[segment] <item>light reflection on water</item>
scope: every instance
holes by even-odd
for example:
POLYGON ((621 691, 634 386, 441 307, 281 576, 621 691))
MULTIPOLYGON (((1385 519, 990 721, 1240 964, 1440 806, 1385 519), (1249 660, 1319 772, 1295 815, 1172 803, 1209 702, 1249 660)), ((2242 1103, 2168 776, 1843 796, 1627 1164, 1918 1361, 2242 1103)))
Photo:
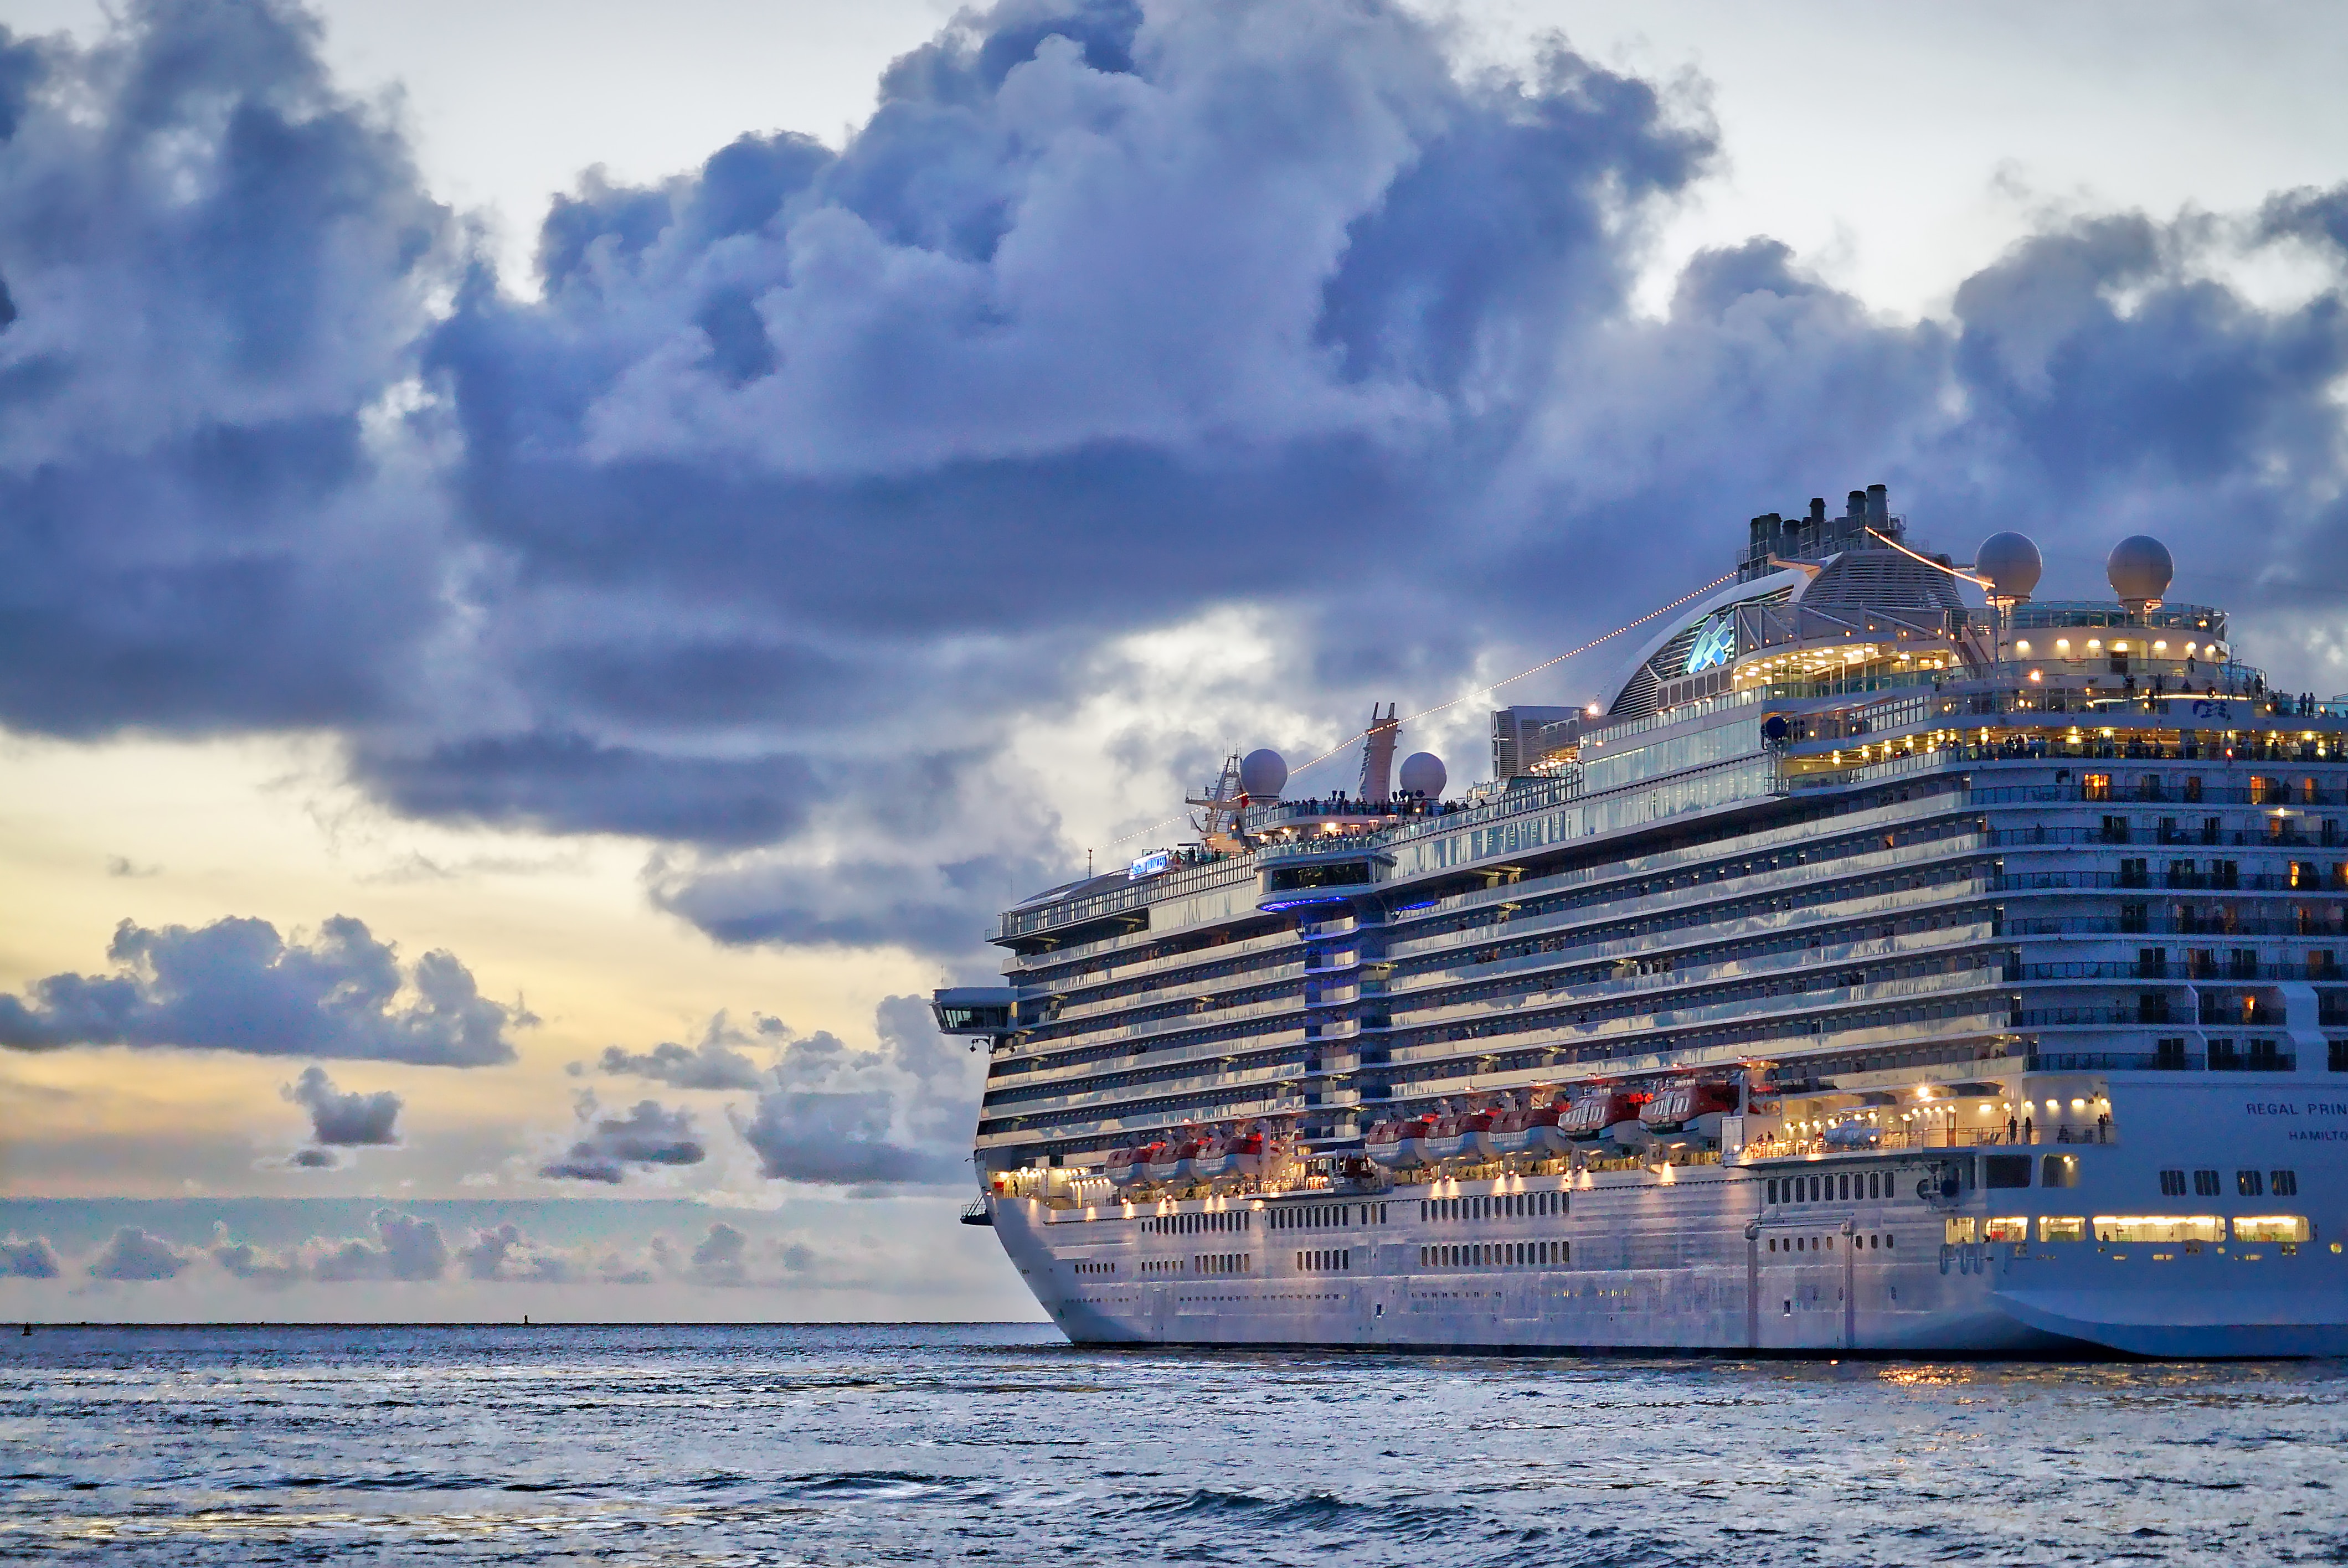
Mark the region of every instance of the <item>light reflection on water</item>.
POLYGON ((1724 1362, 1078 1351, 1042 1327, 54 1330, 8 1341, 0 1367, 0 1558, 125 1563, 396 1562, 857 1564, 889 1562, 1587 1564, 2348 1561, 2348 1368, 2334 1362, 2237 1366, 1724 1362))

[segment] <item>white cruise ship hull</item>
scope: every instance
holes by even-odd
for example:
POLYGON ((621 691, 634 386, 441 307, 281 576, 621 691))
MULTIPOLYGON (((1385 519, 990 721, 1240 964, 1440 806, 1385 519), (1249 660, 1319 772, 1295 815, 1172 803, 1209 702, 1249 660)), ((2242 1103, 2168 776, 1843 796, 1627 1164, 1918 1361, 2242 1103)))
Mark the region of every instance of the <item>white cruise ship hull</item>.
POLYGON ((2014 1356, 2100 1354, 2195 1358, 2348 1356, 2348 1267, 2339 1219, 2327 1214, 2300 1244, 2235 1241, 2233 1221, 2276 1202, 2236 1197, 2236 1171, 2291 1168, 2303 1192, 2348 1190, 2347 1091, 2322 1078, 2199 1082, 2187 1088, 2145 1076, 2111 1084, 2116 1117, 2165 1129, 2140 1143, 1999 1145, 1541 1175, 1178 1203, 1060 1206, 1014 1196, 988 1200, 998 1237, 1052 1319, 1076 1343, 1221 1346, 1303 1345, 1406 1350, 2014 1356), (2134 1214, 2170 1166, 2222 1173, 2227 1197, 2171 1203, 2224 1223, 2223 1239, 2208 1244, 2040 1240, 2043 1218, 2134 1214), (2077 1161, 2075 1186, 1992 1191, 1969 1179, 1953 1198, 1940 1195, 1939 1177, 1981 1153, 2061 1153, 2077 1161), (1842 1175, 1874 1173, 1887 1197, 1769 1203, 1770 1182, 1797 1172, 1838 1191, 1842 1175), (2025 1241, 1947 1241, 1995 1217, 2026 1221, 2025 1241))

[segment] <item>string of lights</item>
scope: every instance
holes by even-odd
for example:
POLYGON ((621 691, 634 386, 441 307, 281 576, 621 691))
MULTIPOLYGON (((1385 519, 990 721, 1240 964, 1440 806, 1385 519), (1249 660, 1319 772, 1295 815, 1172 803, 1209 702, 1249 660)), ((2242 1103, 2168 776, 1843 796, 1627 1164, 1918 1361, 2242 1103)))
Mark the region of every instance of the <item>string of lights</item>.
POLYGON ((1922 555, 1869 526, 1865 531, 1881 542, 1917 561, 1986 589, 1992 589, 1994 586, 1988 579, 1955 568, 1937 559, 1922 555))

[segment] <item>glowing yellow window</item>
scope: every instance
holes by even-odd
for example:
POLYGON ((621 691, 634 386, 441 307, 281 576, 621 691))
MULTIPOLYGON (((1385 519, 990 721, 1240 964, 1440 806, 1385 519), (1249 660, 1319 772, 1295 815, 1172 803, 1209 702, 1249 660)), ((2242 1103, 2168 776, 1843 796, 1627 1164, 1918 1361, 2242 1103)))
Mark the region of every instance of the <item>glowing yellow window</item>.
POLYGON ((2040 1241, 2047 1243, 2081 1241, 2085 1239, 2086 1221, 2081 1216, 2044 1216, 2039 1221, 2040 1241))
POLYGON ((2303 1242, 2311 1239, 2311 1225, 2304 1216, 2269 1215, 2238 1217, 2233 1222, 2234 1237, 2240 1242, 2303 1242))
POLYGON ((2022 1242, 2027 1239, 2028 1222, 2025 1216, 1993 1217, 1985 1221, 1985 1239, 1992 1243, 2022 1242))
POLYGON ((1977 1221, 1972 1216, 1944 1218, 1944 1245, 1971 1244, 1978 1239, 1976 1232, 1977 1221))
POLYGON ((2225 1223, 2219 1216, 2134 1215, 2098 1215, 2093 1221, 2096 1239, 2100 1242, 2137 1243, 2219 1242, 2225 1238, 2225 1223))

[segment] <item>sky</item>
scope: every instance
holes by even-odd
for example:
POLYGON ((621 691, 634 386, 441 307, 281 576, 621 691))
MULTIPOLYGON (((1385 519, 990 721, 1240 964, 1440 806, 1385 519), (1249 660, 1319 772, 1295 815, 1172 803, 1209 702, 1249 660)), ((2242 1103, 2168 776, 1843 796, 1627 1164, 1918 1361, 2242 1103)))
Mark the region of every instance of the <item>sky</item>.
MULTIPOLYGON (((1442 710, 1404 738, 1480 779, 1490 702, 1575 702, 1611 674, 1610 650, 1478 693, 1725 570, 1749 516, 1882 481, 1918 537, 1958 555, 2002 527, 2041 540, 2052 594, 2101 597, 2103 552, 2137 530, 2171 545, 2180 598, 2230 607, 2238 651, 2287 690, 2347 691, 2348 103, 2331 83, 2348 15, 2331 6, 1218 3, 663 6, 407 4, 0 4, 0 1317, 84 1320, 1012 1317, 1035 1313, 985 1231, 958 1225, 982 1063, 928 1026, 926 990, 993 972, 984 924, 1008 900, 1164 842, 1180 795, 1235 748, 1313 756, 1353 733, 1373 700, 1442 710)), ((1347 784, 1343 755, 1299 785, 1347 784)))

